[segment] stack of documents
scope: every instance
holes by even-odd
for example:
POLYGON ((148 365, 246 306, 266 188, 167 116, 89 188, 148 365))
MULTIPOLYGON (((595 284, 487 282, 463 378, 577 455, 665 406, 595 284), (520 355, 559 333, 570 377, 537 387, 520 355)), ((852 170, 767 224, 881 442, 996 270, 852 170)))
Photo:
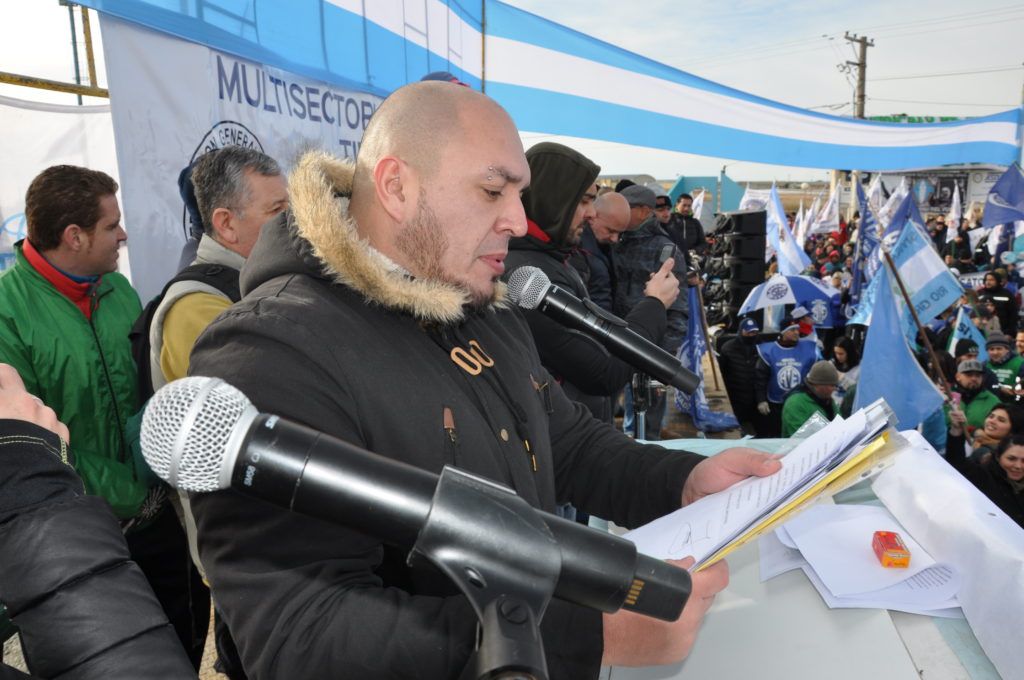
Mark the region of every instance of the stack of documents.
POLYGON ((954 566, 936 562, 893 517, 884 507, 876 506, 822 504, 809 509, 772 533, 764 535, 759 542, 761 576, 762 582, 793 568, 802 569, 830 608, 882 608, 949 618, 963 618, 956 596, 962 578, 954 566), (901 536, 911 555, 909 568, 887 568, 882 566, 871 547, 874 531, 893 531, 901 536))
POLYGON ((696 570, 721 558, 747 541, 785 522, 805 507, 842 489, 868 475, 882 465, 894 447, 885 447, 890 413, 884 401, 880 400, 845 419, 838 417, 827 426, 804 440, 781 459, 782 469, 770 477, 746 479, 721 492, 703 498, 625 535, 637 545, 638 551, 661 559, 680 559, 693 555, 696 570))

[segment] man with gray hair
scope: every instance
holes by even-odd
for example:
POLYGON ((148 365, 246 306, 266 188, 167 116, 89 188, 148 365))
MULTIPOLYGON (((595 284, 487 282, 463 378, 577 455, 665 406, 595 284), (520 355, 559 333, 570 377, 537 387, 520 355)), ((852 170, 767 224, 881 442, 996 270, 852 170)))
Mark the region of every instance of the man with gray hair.
MULTIPOLYGON (((187 376, 191 350, 198 336, 212 320, 240 298, 238 274, 251 251, 264 224, 288 207, 288 198, 285 179, 277 162, 261 151, 239 146, 228 146, 208 153, 197 160, 192 169, 191 179, 204 230, 199 242, 195 260, 167 288, 149 326, 150 350, 150 375, 154 392, 168 382, 187 376)), ((217 669, 233 680, 244 678, 230 634, 217 616, 215 620, 215 633, 219 660, 217 669)), ((203 574, 198 555, 195 526, 187 496, 179 491, 180 502, 175 505, 185 529, 193 562, 203 574)), ((207 621, 207 612, 202 612, 202 620, 207 621)))
MULTIPOLYGON (((199 159, 194 166, 191 179, 204 229, 193 265, 216 265, 234 272, 234 283, 237 290, 237 275, 256 242, 261 226, 288 207, 288 198, 285 179, 277 162, 262 152, 241 146, 228 146, 209 153, 199 159)), ((189 353, 200 332, 221 312, 238 299, 207 281, 178 281, 167 290, 150 327, 151 371, 154 391, 170 381, 187 375, 189 353)))

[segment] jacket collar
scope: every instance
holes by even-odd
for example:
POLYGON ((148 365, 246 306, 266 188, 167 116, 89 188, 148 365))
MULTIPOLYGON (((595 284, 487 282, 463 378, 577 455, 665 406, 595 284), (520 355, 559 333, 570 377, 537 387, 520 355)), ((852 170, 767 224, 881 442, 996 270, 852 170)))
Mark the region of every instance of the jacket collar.
POLYGON ((246 260, 242 255, 226 247, 207 234, 203 234, 198 245, 195 262, 206 264, 220 264, 240 271, 246 260))
MULTIPOLYGON (((323 275, 335 282, 356 290, 369 301, 385 307, 405 312, 420 320, 439 323, 456 323, 466 319, 468 295, 455 285, 440 281, 415 278, 367 242, 358 232, 355 221, 347 214, 355 166, 352 162, 338 160, 323 152, 309 152, 302 157, 289 178, 291 223, 299 236, 308 243, 313 257, 320 263, 323 275)), ((506 307, 504 284, 498 281, 490 307, 506 307)))
POLYGON ((78 282, 73 280, 49 263, 26 237, 21 243, 22 253, 30 266, 59 292, 65 296, 80 309, 87 319, 91 319, 93 294, 102 279, 92 282, 78 282))

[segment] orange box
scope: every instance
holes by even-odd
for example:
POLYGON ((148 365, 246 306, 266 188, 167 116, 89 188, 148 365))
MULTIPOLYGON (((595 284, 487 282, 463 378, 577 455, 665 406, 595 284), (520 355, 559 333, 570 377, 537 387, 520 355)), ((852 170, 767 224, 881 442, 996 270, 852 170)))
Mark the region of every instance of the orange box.
POLYGON ((876 556, 883 567, 905 568, 909 566, 910 558, 910 553, 898 533, 887 531, 875 531, 873 537, 872 546, 876 556))

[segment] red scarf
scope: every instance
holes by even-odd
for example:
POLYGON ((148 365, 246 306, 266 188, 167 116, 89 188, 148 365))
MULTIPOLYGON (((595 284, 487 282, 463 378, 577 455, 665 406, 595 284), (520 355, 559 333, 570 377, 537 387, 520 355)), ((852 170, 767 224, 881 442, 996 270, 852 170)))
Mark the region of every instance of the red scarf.
POLYGON ((27 238, 22 243, 22 251, 30 265, 53 286, 75 304, 87 318, 91 320, 93 298, 92 293, 98 283, 76 282, 50 264, 35 248, 27 238))

